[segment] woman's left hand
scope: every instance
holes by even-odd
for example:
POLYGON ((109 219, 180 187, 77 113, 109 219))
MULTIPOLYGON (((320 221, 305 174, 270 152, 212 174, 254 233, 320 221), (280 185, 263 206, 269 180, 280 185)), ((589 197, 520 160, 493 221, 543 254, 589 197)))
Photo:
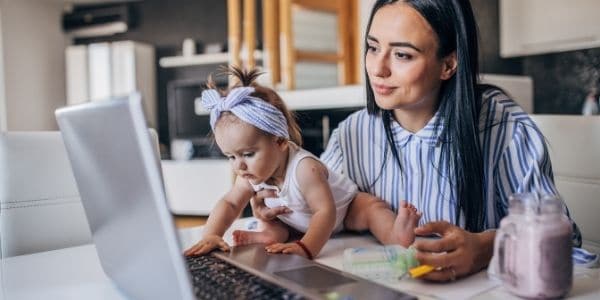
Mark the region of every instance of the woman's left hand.
POLYGON ((491 258, 493 250, 494 232, 472 233, 445 221, 431 222, 415 229, 415 234, 424 236, 436 234, 441 235, 440 239, 431 240, 423 239, 415 241, 414 247, 418 250, 416 256, 420 263, 430 265, 437 268, 436 270, 420 277, 426 280, 437 281, 452 281, 458 278, 477 272, 487 266, 491 258))

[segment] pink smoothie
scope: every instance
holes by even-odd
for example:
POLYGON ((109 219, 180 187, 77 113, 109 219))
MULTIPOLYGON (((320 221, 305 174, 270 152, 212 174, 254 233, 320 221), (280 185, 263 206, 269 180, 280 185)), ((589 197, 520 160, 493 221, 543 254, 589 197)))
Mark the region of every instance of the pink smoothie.
POLYGON ((572 259, 571 224, 567 217, 562 213, 562 206, 555 205, 550 203, 551 207, 541 207, 536 213, 536 210, 518 212, 507 217, 501 222, 501 228, 498 232, 499 252, 499 272, 506 288, 511 292, 519 296, 529 298, 554 298, 566 295, 572 287, 572 259))

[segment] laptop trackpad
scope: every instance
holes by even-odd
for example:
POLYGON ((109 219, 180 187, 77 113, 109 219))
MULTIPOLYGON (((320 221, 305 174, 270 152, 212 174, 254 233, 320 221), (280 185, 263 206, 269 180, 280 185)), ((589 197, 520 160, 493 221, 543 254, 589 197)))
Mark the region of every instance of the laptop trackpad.
POLYGON ((308 266, 290 270, 275 272, 274 274, 294 282, 309 289, 316 289, 320 290, 325 289, 330 289, 336 286, 348 283, 352 283, 356 281, 340 274, 319 266, 308 266))

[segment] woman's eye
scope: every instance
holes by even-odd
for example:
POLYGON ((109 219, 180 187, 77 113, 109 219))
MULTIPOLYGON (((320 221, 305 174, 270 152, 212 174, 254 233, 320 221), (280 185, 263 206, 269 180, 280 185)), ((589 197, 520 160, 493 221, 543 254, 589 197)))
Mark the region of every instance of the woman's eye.
POLYGON ((377 48, 376 47, 371 45, 367 45, 367 51, 369 52, 373 52, 377 51, 377 48))
POLYGON ((235 157, 233 156, 227 156, 228 160, 233 161, 231 160, 235 160, 235 157))
POLYGON ((407 60, 412 58, 413 57, 409 54, 401 52, 398 52, 394 54, 396 58, 400 59, 404 59, 407 60))

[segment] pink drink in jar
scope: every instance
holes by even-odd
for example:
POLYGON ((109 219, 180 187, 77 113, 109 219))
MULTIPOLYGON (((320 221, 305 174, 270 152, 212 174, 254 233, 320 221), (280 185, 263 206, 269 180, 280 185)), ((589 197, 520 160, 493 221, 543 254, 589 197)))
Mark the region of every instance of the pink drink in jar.
POLYGON ((502 220, 495 241, 495 254, 498 260, 498 273, 505 287, 514 294, 522 297, 533 298, 554 298, 564 296, 569 292, 572 286, 573 271, 572 260, 572 243, 571 239, 572 227, 571 223, 564 213, 562 202, 555 196, 545 196, 539 199, 533 194, 515 194, 509 198, 509 215, 502 220))

